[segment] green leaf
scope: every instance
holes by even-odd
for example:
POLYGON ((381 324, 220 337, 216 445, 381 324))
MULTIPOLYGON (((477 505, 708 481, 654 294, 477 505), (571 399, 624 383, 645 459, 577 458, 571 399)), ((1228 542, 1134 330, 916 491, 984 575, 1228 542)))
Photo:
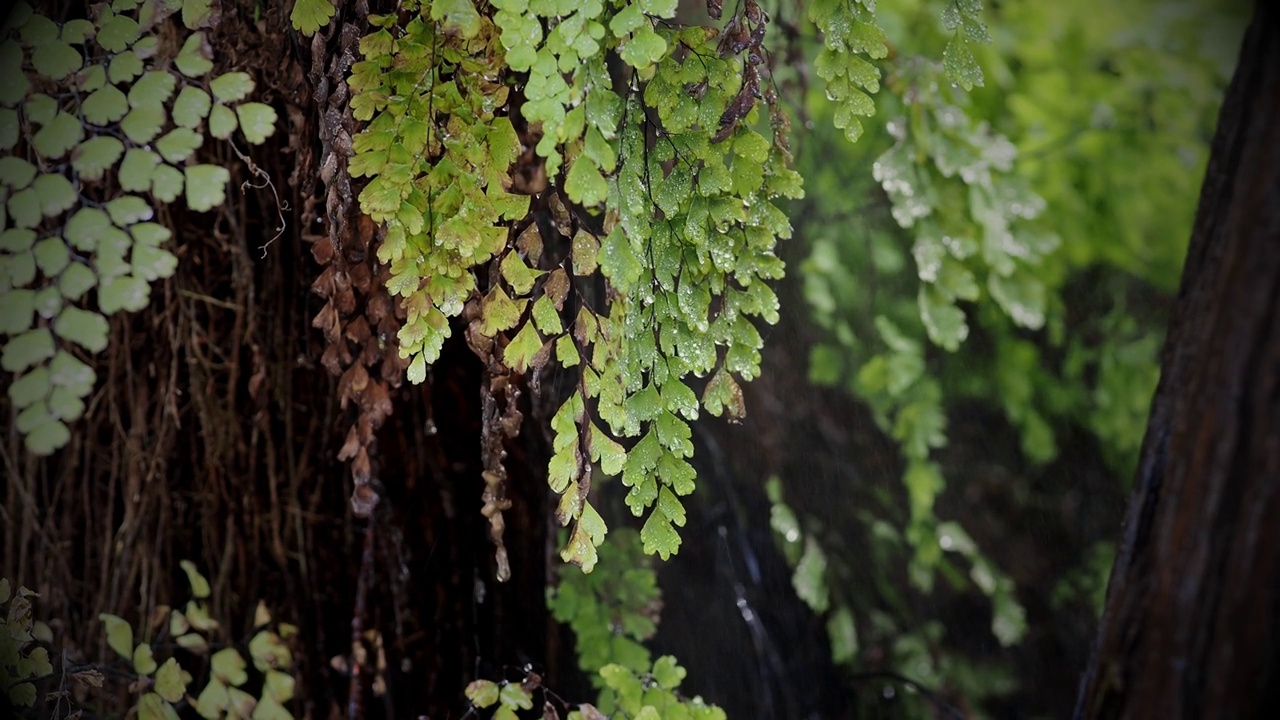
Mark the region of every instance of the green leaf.
POLYGON ((472 0, 434 0, 431 4, 430 18, 434 21, 443 21, 442 28, 449 35, 457 34, 468 40, 479 34, 481 26, 481 19, 472 0))
POLYGON ((32 248, 37 236, 34 230, 26 228, 11 228, 0 234, 0 249, 10 253, 22 253, 32 248))
POLYGON ((150 220, 154 214, 154 210, 140 197, 129 195, 125 195, 108 202, 105 207, 113 223, 122 228, 137 222, 150 220))
POLYGON ((33 136, 32 144, 35 150, 46 159, 58 159, 62 157, 83 138, 83 128, 77 118, 60 110, 55 117, 33 136))
POLYGON ((88 20, 79 18, 70 20, 63 24, 60 35, 63 42, 74 44, 84 44, 87 39, 94 37, 96 30, 95 26, 88 20))
POLYGON ((652 673, 653 680, 662 688, 666 690, 676 690, 687 674, 686 670, 678 665, 676 659, 671 656, 662 656, 654 662, 652 673))
POLYGON ((521 148, 521 142, 509 118, 503 117, 497 117, 492 120, 487 140, 490 156, 495 164, 504 168, 508 167, 518 158, 521 148))
POLYGON ((464 694, 474 705, 480 708, 487 708, 498 702, 499 696, 499 688, 497 684, 492 681, 482 679, 471 682, 465 689, 464 694))
POLYGON ((143 245, 134 246, 131 259, 133 274, 150 281, 171 277, 176 269, 178 262, 177 258, 169 251, 154 247, 143 245))
POLYGON ((274 133, 277 116, 276 112, 271 106, 256 102, 238 104, 236 111, 241 131, 251 144, 262 144, 268 137, 274 133))
POLYGON ((591 455, 592 459, 600 463, 601 471, 605 474, 611 476, 618 476, 622 471, 626 456, 626 452, 622 445, 610 438, 598 427, 592 424, 590 437, 591 455))
POLYGON ((86 291, 92 288, 97 282, 96 275, 86 266, 77 262, 73 262, 62 272, 59 281, 59 290, 66 299, 74 301, 80 299, 86 291))
POLYGON ((54 343, 51 333, 45 328, 38 328, 10 338, 4 346, 0 359, 0 367, 12 373, 19 373, 54 356, 54 343))
POLYGON ((982 71, 967 44, 958 34, 948 42, 943 51, 943 67, 949 78, 966 90, 971 90, 975 86, 982 87, 984 83, 982 71))
MULTIPOLYGON (((188 37, 179 53, 174 60, 175 65, 180 72, 188 77, 195 78, 203 76, 213 68, 212 56, 213 52, 203 32, 198 32, 188 37)), ((186 0, 189 5, 193 0, 186 0)))
POLYGON ((184 161, 200 148, 204 139, 202 135, 190 129, 183 127, 178 127, 165 134, 155 142, 155 149, 167 162, 177 165, 184 161))
POLYGON ((534 327, 533 323, 527 322, 505 348, 503 354, 503 363, 512 370, 519 373, 526 373, 534 359, 541 349, 543 342, 534 327))
POLYGON ((106 84, 106 68, 96 64, 83 69, 70 78, 70 83, 72 83, 72 87, 81 92, 92 92, 97 90, 106 84))
POLYGON ((96 376, 92 368, 82 362, 66 351, 59 350, 50 364, 53 383, 58 386, 67 388, 76 395, 83 396, 88 394, 96 380, 96 376))
POLYGON ((53 80, 61 80, 71 73, 80 69, 83 64, 83 58, 80 51, 63 42, 53 42, 37 47, 32 56, 32 63, 37 72, 53 80))
POLYGON ((14 335, 30 329, 35 311, 35 292, 28 289, 12 289, 0 294, 0 334, 14 335))
POLYGON ((63 232, 64 237, 78 249, 87 252, 94 251, 98 246, 99 241, 110 227, 110 218, 105 211, 95 208, 82 208, 71 216, 66 225, 63 232))
POLYGON ((63 305, 63 300, 57 289, 50 285, 42 288, 36 292, 34 301, 36 312, 43 318, 53 318, 61 312, 63 305))
POLYGON ((292 663, 292 657, 291 652, 276 633, 268 629, 264 629, 257 632, 249 643, 249 651, 256 668, 263 672, 273 668, 288 668, 292 663))
POLYGON ((11 222, 16 228, 27 229, 36 227, 40 222, 42 216, 39 197, 34 188, 27 188, 15 194, 9 198, 7 206, 11 222))
POLYGON ((992 631, 1002 646, 1009 647, 1020 641, 1026 635, 1027 625, 1024 609, 1012 594, 1012 589, 997 593, 993 596, 993 614, 991 626, 992 631))
POLYGON ((134 647, 133 640, 133 629, 124 619, 112 614, 102 613, 98 617, 103 624, 106 634, 108 647, 127 660, 131 661, 134 647))
POLYGON ((142 59, 132 49, 113 56, 107 68, 107 77, 113 84, 123 84, 131 82, 144 71, 144 67, 142 59))
POLYGON ((182 560, 179 564, 181 568, 187 576, 192 592, 193 597, 200 599, 205 599, 209 597, 211 593, 211 589, 207 580, 199 571, 195 563, 189 560, 182 560))
POLYGON ((152 172, 151 193, 156 199, 167 203, 172 202, 182 194, 185 185, 183 173, 174 167, 167 165, 160 165, 152 172))
POLYGON ((508 682, 503 685, 499 694, 499 700, 503 706, 513 709, 532 709, 532 697, 530 693, 524 689, 521 684, 508 682))
POLYGON ((815 539, 808 535, 803 555, 794 570, 792 582, 798 596, 819 615, 827 610, 829 603, 828 588, 825 575, 827 564, 825 554, 815 539))
POLYGON ((501 263, 500 268, 503 276, 512 287, 517 295, 528 295, 532 290, 536 278, 541 275, 541 271, 531 270, 517 252, 512 251, 506 254, 501 263))
POLYGON ((294 720, 292 714, 282 705, 280 700, 269 695, 264 695, 255 706, 252 715, 253 720, 294 720))
POLYGON ((49 397, 48 404, 52 415, 62 420, 73 421, 81 417, 85 410, 83 396, 68 388, 62 387, 55 387, 49 397))
POLYGON ((304 35, 309 37, 322 27, 328 24, 335 11, 329 0, 297 0, 291 13, 290 18, 293 27, 304 35))
POLYGON ((563 367, 568 368, 578 365, 581 359, 578 351, 571 336, 566 334, 559 337, 556 341, 555 348, 557 357, 563 367))
POLYGON ((227 104, 237 102, 247 97, 255 89, 255 83, 248 73, 236 71, 223 74, 210 81, 209 86, 214 98, 221 103, 227 104))
POLYGON ((584 206, 591 207, 605 202, 608 195, 608 184, 593 160, 583 154, 574 162, 567 175, 564 188, 571 200, 584 206))
POLYGON ((955 352, 967 337, 968 329, 964 312, 943 296, 936 289, 921 285, 918 294, 918 303, 921 317, 931 341, 949 351, 955 352))
POLYGON ((625 62, 638 70, 642 70, 662 59, 668 50, 666 41, 646 25, 637 29, 622 45, 619 52, 619 57, 625 62))
POLYGON ((0 42, 0 68, 4 68, 0 75, 0 104, 11 107, 16 105, 26 96, 30 85, 25 73, 17 70, 22 67, 24 54, 21 47, 14 40, 10 39, 0 42))
POLYGON ((79 199, 78 194, 68 179, 60 174, 42 174, 35 179, 32 187, 40 203, 40 208, 45 217, 53 217, 76 205, 79 199))
POLYGON ((186 694, 186 684, 182 676, 182 670, 175 659, 171 657, 160 666, 155 676, 155 690, 163 699, 171 703, 179 702, 186 694))
POLYGON ((110 315, 120 310, 132 312, 140 311, 149 304, 149 286, 145 280, 133 276, 126 275, 103 278, 98 290, 99 306, 103 313, 110 315))
POLYGON ((26 118, 29 123, 42 126, 50 122, 59 110, 57 101, 45 93, 36 93, 28 98, 24 104, 23 110, 26 118))
POLYGON ((144 694, 139 700, 137 706, 137 720, 180 720, 176 710, 163 698, 158 693, 150 692, 144 694))
POLYGON ((590 573, 598 560, 597 547, 602 543, 607 532, 607 525, 589 502, 584 504, 576 526, 568 544, 561 552, 561 559, 579 565, 584 573, 590 573))
POLYGON ((58 236, 50 236, 39 241, 33 247, 33 253, 36 264, 44 275, 51 278, 57 275, 66 267, 70 260, 70 253, 63 239, 58 236))
POLYGON ((672 555, 677 553, 681 542, 678 534, 672 526, 672 522, 660 508, 654 508, 641 530, 641 537, 645 554, 657 554, 665 561, 672 555))
POLYGON ((645 268, 640 262, 623 232, 621 224, 615 226, 603 242, 600 254, 600 269, 604 276, 612 281, 615 287, 628 288, 639 280, 645 268))
POLYGON ((550 298, 543 294, 534 304, 532 316, 539 330, 545 335, 553 336, 562 333, 564 328, 559 314, 550 298))
MULTIPOLYGON (((42 456, 50 455, 56 450, 66 445, 70 438, 69 428, 60 420, 51 418, 35 426, 25 435, 24 444, 32 454, 42 456)), ((11 688, 10 693, 14 692, 11 688)))
POLYGON ((86 120, 93 125, 104 126, 118 121, 126 115, 129 109, 127 98, 123 92, 113 85, 105 85, 86 97, 81 106, 81 110, 86 120))
POLYGON ((96 35, 96 41, 100 47, 110 53, 118 53, 126 49, 140 38, 140 27, 136 20, 125 15, 114 15, 101 26, 96 35))
POLYGON ((132 658, 133 667, 136 672, 142 675, 149 675, 154 672, 158 667, 153 655, 152 648, 147 643, 139 643, 134 650, 132 658))
POLYGON ((488 337, 492 337, 498 333, 514 327, 518 324, 528 300, 512 301, 499 284, 495 285, 483 302, 481 323, 479 327, 479 333, 488 337))
POLYGON ((49 368, 41 366, 15 380, 8 389, 8 395, 16 409, 21 410, 39 401, 46 399, 51 389, 51 378, 49 368))
POLYGON ((130 148, 126 152, 118 173, 117 178, 122 189, 129 192, 144 192, 151 188, 154 171, 161 162, 159 155, 152 151, 139 148, 130 148))
POLYGON ((272 669, 265 672, 264 695, 281 703, 287 702, 293 698, 295 693, 295 678, 286 672, 272 669))
POLYGON ((594 161, 601 170, 606 173, 611 173, 615 171, 617 166, 616 155, 613 148, 604 137, 599 130, 594 127, 589 127, 585 134, 583 152, 594 161))
POLYGON ((237 127, 237 121, 235 113, 224 105, 219 104, 214 106, 211 112, 209 120, 209 130, 210 134, 219 139, 227 139, 237 127))
POLYGON ((1019 273, 1007 278, 992 273, 988 280, 988 288, 992 296, 1007 314, 1019 325, 1034 330, 1041 328, 1045 320, 1045 287, 1040 280, 1026 273, 1019 273))
POLYGON ((186 196, 188 207, 198 212, 204 212, 225 203, 225 190, 231 176, 227 168, 217 165, 202 164, 185 167, 186 196))
POLYGON ((210 15, 212 0, 183 0, 182 5, 182 16, 183 24, 189 29, 196 29, 205 25, 210 15))
POLYGON ((89 181, 100 180, 106 171, 112 168, 125 151, 124 145, 118 139, 108 136, 98 136, 83 142, 76 146, 71 155, 71 163, 79 179, 89 181))
POLYGON ((177 84, 177 79, 170 73, 163 71, 147 71, 132 86, 127 96, 130 107, 135 108, 142 106, 160 106, 169 101, 172 96, 177 84))
POLYGON ((163 105, 157 104, 148 104, 135 107, 127 114, 121 122, 120 127, 128 139, 139 146, 148 144, 157 136, 167 120, 166 113, 163 105))
MULTIPOLYGON (((212 677, 196 699, 195 709, 200 716, 209 720, 217 720, 226 716, 225 709, 230 704, 230 697, 226 685, 216 677, 212 677)), ((178 641, 181 645, 181 637, 178 641)))
POLYGON ((214 653, 211 657, 211 671, 214 677, 224 684, 237 687, 245 683, 249 679, 246 670, 247 665, 244 659, 235 648, 225 648, 214 653))
POLYGON ((185 86, 179 93, 172 107, 171 113, 174 123, 180 127, 195 129, 204 118, 208 116, 211 106, 210 95, 203 90, 194 86, 185 86))
POLYGON ((107 348, 109 327, 105 318, 97 313, 84 310, 73 306, 64 307, 54 324, 54 330, 60 338, 74 342, 89 351, 94 353, 103 351, 107 348))
POLYGON ((178 646, 186 649, 194 653, 203 655, 209 651, 208 643, 204 637, 194 632, 190 632, 185 634, 177 636, 174 641, 178 646))
POLYGON ((36 174, 36 166, 23 159, 12 155, 0 157, 0 183, 13 190, 19 190, 29 186, 36 174))
POLYGON ((596 237, 584 229, 580 229, 573 238, 571 250, 573 274, 580 276, 588 276, 594 274, 598 265, 598 258, 600 250, 600 243, 596 237))

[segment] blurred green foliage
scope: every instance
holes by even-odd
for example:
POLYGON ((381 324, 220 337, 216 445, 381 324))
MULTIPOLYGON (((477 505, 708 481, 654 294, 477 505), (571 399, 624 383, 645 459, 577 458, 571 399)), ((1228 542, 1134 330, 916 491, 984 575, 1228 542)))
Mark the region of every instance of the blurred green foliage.
MULTIPOLYGON (((938 517, 933 508, 949 477, 963 474, 940 459, 957 406, 976 403, 1001 413, 1020 437, 1021 457, 999 458, 1019 478, 1058 459, 1060 436, 1081 432, 1092 437, 1118 484, 1127 484, 1134 468, 1158 374, 1157 353, 1190 232, 1220 98, 1233 66, 1246 9, 1166 1, 1046 3, 1012 0, 960 17, 962 3, 904 0, 876 8, 889 48, 874 120, 856 145, 841 141, 840 100, 812 84, 805 107, 814 129, 796 144, 797 169, 806 180, 807 198, 792 210, 797 235, 811 247, 801 269, 806 299, 823 337, 811 350, 810 377, 814 383, 841 387, 869 406, 883 431, 898 441, 909 516, 901 529, 874 512, 862 516, 871 536, 892 546, 906 540, 915 592, 930 593, 937 573, 958 580, 948 554, 969 565, 969 581, 992 600, 992 632, 1003 645, 1017 642, 1026 626, 1015 588, 958 523, 938 517), (961 34, 975 40, 990 34, 990 44, 968 43, 982 72, 980 82, 942 48, 961 34)), ((1058 601, 1076 593, 1096 601, 1104 587, 1110 549, 1105 543, 1087 552, 1078 572, 1057 587, 1058 601)), ((871 635, 876 625, 898 628, 898 643, 945 643, 940 629, 903 628, 906 618, 881 612, 857 632, 871 635)), ((951 687, 970 684, 970 698, 982 695, 963 663, 942 654, 951 687)), ((1008 676, 997 671, 987 689, 1010 690, 1008 676)), ((804 598, 818 597, 801 579, 798 561, 796 586, 804 598)), ((847 601, 833 587, 831 603, 847 601)), ((921 669, 920 679, 944 679, 921 669)), ((802 518, 793 536, 805 538, 802 518)))

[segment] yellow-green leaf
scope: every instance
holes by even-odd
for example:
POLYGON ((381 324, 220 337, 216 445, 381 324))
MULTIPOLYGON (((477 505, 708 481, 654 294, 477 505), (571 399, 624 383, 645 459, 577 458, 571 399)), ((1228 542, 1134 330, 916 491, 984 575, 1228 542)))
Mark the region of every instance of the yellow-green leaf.
POLYGON ((293 27, 304 35, 309 37, 322 27, 328 24, 335 12, 334 8, 328 0, 296 0, 295 4, 290 16, 293 27))
POLYGON ((109 647, 126 660, 132 660, 133 648, 133 629, 124 619, 112 614, 103 613, 99 615, 99 620, 103 623, 107 638, 107 643, 109 647))
POLYGON ((174 658, 169 658, 159 668, 155 676, 155 691, 167 701, 173 703, 178 702, 184 697, 186 690, 186 683, 182 676, 182 670, 174 658))
POLYGON ((149 675, 157 670, 157 666, 150 645, 143 643, 139 643, 134 650, 132 660, 135 671, 142 675, 149 675))
POLYGON ((199 571, 195 563, 189 560, 183 560, 178 563, 187 576, 192 590, 192 595, 198 599, 204 599, 209 597, 211 593, 211 589, 207 580, 199 571))

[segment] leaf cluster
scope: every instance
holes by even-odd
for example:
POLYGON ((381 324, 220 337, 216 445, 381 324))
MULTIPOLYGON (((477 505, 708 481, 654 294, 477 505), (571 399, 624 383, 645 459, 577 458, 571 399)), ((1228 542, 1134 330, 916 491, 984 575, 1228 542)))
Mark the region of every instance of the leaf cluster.
POLYGON ((422 382, 458 314, 469 318, 468 342, 491 365, 519 374, 538 373, 552 358, 579 379, 554 416, 549 484, 562 498, 556 516, 573 529, 561 557, 591 571, 608 526, 589 500, 592 473, 622 478, 631 512, 647 517, 640 535, 646 551, 666 558, 677 551, 686 513, 679 498, 694 490, 690 423, 704 410, 738 419, 744 412, 740 382, 758 375, 762 340, 751 318, 777 322, 777 298, 767 285, 784 271, 773 246, 791 230, 777 199, 802 196, 800 177, 790 168, 784 117, 775 111, 764 129, 755 103, 762 90, 763 34, 768 17, 751 1, 727 19, 726 29, 665 26, 677 6, 665 0, 635 3, 504 0, 492 6, 492 18, 463 1, 416 5, 407 22, 375 15, 350 78, 353 112, 368 125, 355 137, 351 174, 370 178, 360 196, 362 209, 387 229, 378 259, 391 266, 390 290, 399 297, 408 317, 398 339, 411 382, 422 382), (511 174, 513 166, 531 163, 544 184, 521 192, 511 174), (628 71, 620 83, 608 67, 613 53, 628 71), (688 377, 706 378, 699 397, 688 377), (540 189, 537 208, 524 193, 540 189), (603 299, 594 288, 608 284, 603 299))
POLYGON ((51 629, 44 623, 34 619, 32 600, 37 594, 25 587, 14 588, 9 579, 0 577, 0 685, 13 707, 31 707, 36 703, 37 693, 35 682, 52 674, 53 670, 47 647, 37 643, 50 643, 52 639, 51 629))
MULTIPOLYGON (((221 628, 220 623, 208 614, 209 583, 192 562, 184 560, 180 563, 192 587, 192 598, 182 610, 171 609, 158 630, 167 634, 174 646, 198 657, 207 657, 208 678, 197 695, 193 686, 195 678, 173 655, 160 664, 154 654, 155 642, 135 641, 135 628, 122 618, 105 613, 98 616, 104 627, 107 646, 130 664, 137 679, 131 686, 138 694, 133 710, 141 720, 177 720, 179 708, 190 706, 201 717, 210 720, 231 717, 259 720, 289 720, 292 716, 285 706, 294 696, 293 655, 285 639, 297 633, 296 628, 286 623, 274 623, 265 605, 259 602, 253 621, 254 634, 247 644, 248 661, 240 648, 228 645, 214 650, 208 636, 221 628), (258 678, 251 683, 250 661, 258 678), (256 694, 248 691, 252 684, 260 689, 256 694)), ((154 631, 158 628, 139 628, 138 633, 154 631)))
POLYGON ((600 687, 604 683, 598 672, 608 664, 617 664, 639 672, 647 671, 651 662, 650 652, 642 645, 656 633, 662 601, 655 573, 649 558, 644 555, 639 535, 631 529, 621 529, 612 533, 599 550, 602 562, 593 573, 572 572, 565 568, 559 573, 559 586, 548 596, 547 605, 556 620, 567 625, 573 631, 580 666, 600 687))
POLYGON ((242 71, 213 76, 213 54, 203 27, 210 23, 210 5, 198 0, 117 0, 95 5, 91 17, 58 24, 21 2, 13 10, 0 37, 0 280, 0 333, 6 337, 0 366, 15 377, 8 390, 27 449, 36 454, 49 454, 69 441, 68 423, 80 417, 97 376, 84 358, 103 351, 108 343, 108 317, 120 311, 135 312, 148 305, 151 283, 172 276, 178 260, 165 246, 172 230, 154 221, 158 205, 184 199, 189 210, 206 211, 223 204, 230 173, 224 166, 194 162, 207 136, 228 140, 237 129, 249 143, 261 143, 274 129, 276 113, 269 105, 247 101, 255 82, 242 71), (180 19, 183 30, 176 36, 168 31, 180 19), (88 297, 96 288, 96 306, 88 297))

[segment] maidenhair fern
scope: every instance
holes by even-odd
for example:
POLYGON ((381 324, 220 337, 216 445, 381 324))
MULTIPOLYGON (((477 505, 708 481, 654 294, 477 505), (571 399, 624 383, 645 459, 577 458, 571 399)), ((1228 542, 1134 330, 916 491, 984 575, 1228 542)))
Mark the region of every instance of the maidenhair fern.
POLYGON ((823 34, 824 47, 814 63, 816 72, 826 83, 827 96, 836 103, 835 125, 844 130, 850 141, 857 141, 864 129, 858 117, 871 117, 876 110, 871 95, 879 91, 881 72, 862 55, 872 59, 882 59, 888 55, 887 37, 875 21, 876 0, 814 0, 809 7, 809 16, 823 34))
MULTIPOLYGON (((1044 209, 1044 201, 1013 175, 1014 145, 965 113, 963 97, 947 89, 947 80, 955 77, 943 66, 921 61, 906 63, 890 82, 912 89, 905 115, 888 123, 895 144, 874 163, 873 173, 889 199, 896 224, 916 235, 911 250, 920 283, 916 297, 919 316, 929 342, 954 353, 970 334, 966 313, 956 303, 987 299, 1016 325, 1035 331, 1044 326, 1046 294, 1039 266, 1043 258, 1057 247, 1059 239, 1029 223, 1044 209)), ((879 316, 875 324, 885 350, 869 358, 857 373, 857 389, 877 413, 883 426, 899 441, 907 461, 905 476, 910 504, 909 538, 920 548, 920 562, 930 567, 940 555, 932 503, 943 487, 942 473, 930 454, 946 442, 943 394, 937 378, 926 372, 924 342, 887 316, 879 316)), ((1024 447, 1034 459, 1047 456, 1044 420, 1030 407, 1010 408, 1010 415, 1024 430, 1024 447)))
POLYGON ((757 109, 758 98, 774 99, 763 62, 766 15, 753 0, 738 8, 723 30, 671 25, 675 2, 571 2, 508 0, 492 4, 492 18, 465 0, 405 4, 404 17, 374 16, 350 80, 354 116, 369 123, 355 138, 351 173, 370 178, 360 197, 362 209, 386 228, 378 259, 390 264, 389 289, 401 298, 407 317, 398 339, 410 380, 421 383, 450 331, 449 319, 467 313, 469 343, 492 366, 534 374, 553 359, 578 379, 552 420, 554 453, 549 466, 549 485, 562 496, 556 517, 573 528, 561 557, 590 571, 608 527, 589 499, 594 462, 603 476, 621 476, 632 513, 647 517, 641 533, 645 551, 667 557, 678 550, 685 511, 679 498, 694 491, 690 422, 704 410, 737 418, 744 412, 740 385, 759 373, 761 338, 752 318, 777 322, 777 299, 766 283, 783 273, 773 245, 790 234, 790 223, 774 201, 801 195, 800 177, 789 168, 785 117, 775 110, 766 117, 757 109), (537 176, 516 187, 509 170, 527 148, 537 157, 537 176), (690 383, 703 377, 701 398, 690 383))
POLYGON ((58 24, 21 3, 11 11, 0 45, 0 330, 5 339, 0 365, 15 376, 8 390, 27 449, 36 454, 49 454, 69 441, 68 423, 80 417, 97 375, 85 360, 108 347, 108 316, 121 311, 135 312, 148 306, 151 283, 173 275, 178 259, 163 246, 173 237, 171 229, 154 221, 159 206, 183 200, 188 208, 202 213, 223 204, 230 173, 224 166, 194 162, 207 136, 229 140, 237 130, 249 143, 260 143, 275 130, 276 113, 269 105, 247 101, 255 82, 242 71, 213 76, 213 52, 204 29, 215 20, 208 2, 116 0, 92 6, 91 17, 58 24))

